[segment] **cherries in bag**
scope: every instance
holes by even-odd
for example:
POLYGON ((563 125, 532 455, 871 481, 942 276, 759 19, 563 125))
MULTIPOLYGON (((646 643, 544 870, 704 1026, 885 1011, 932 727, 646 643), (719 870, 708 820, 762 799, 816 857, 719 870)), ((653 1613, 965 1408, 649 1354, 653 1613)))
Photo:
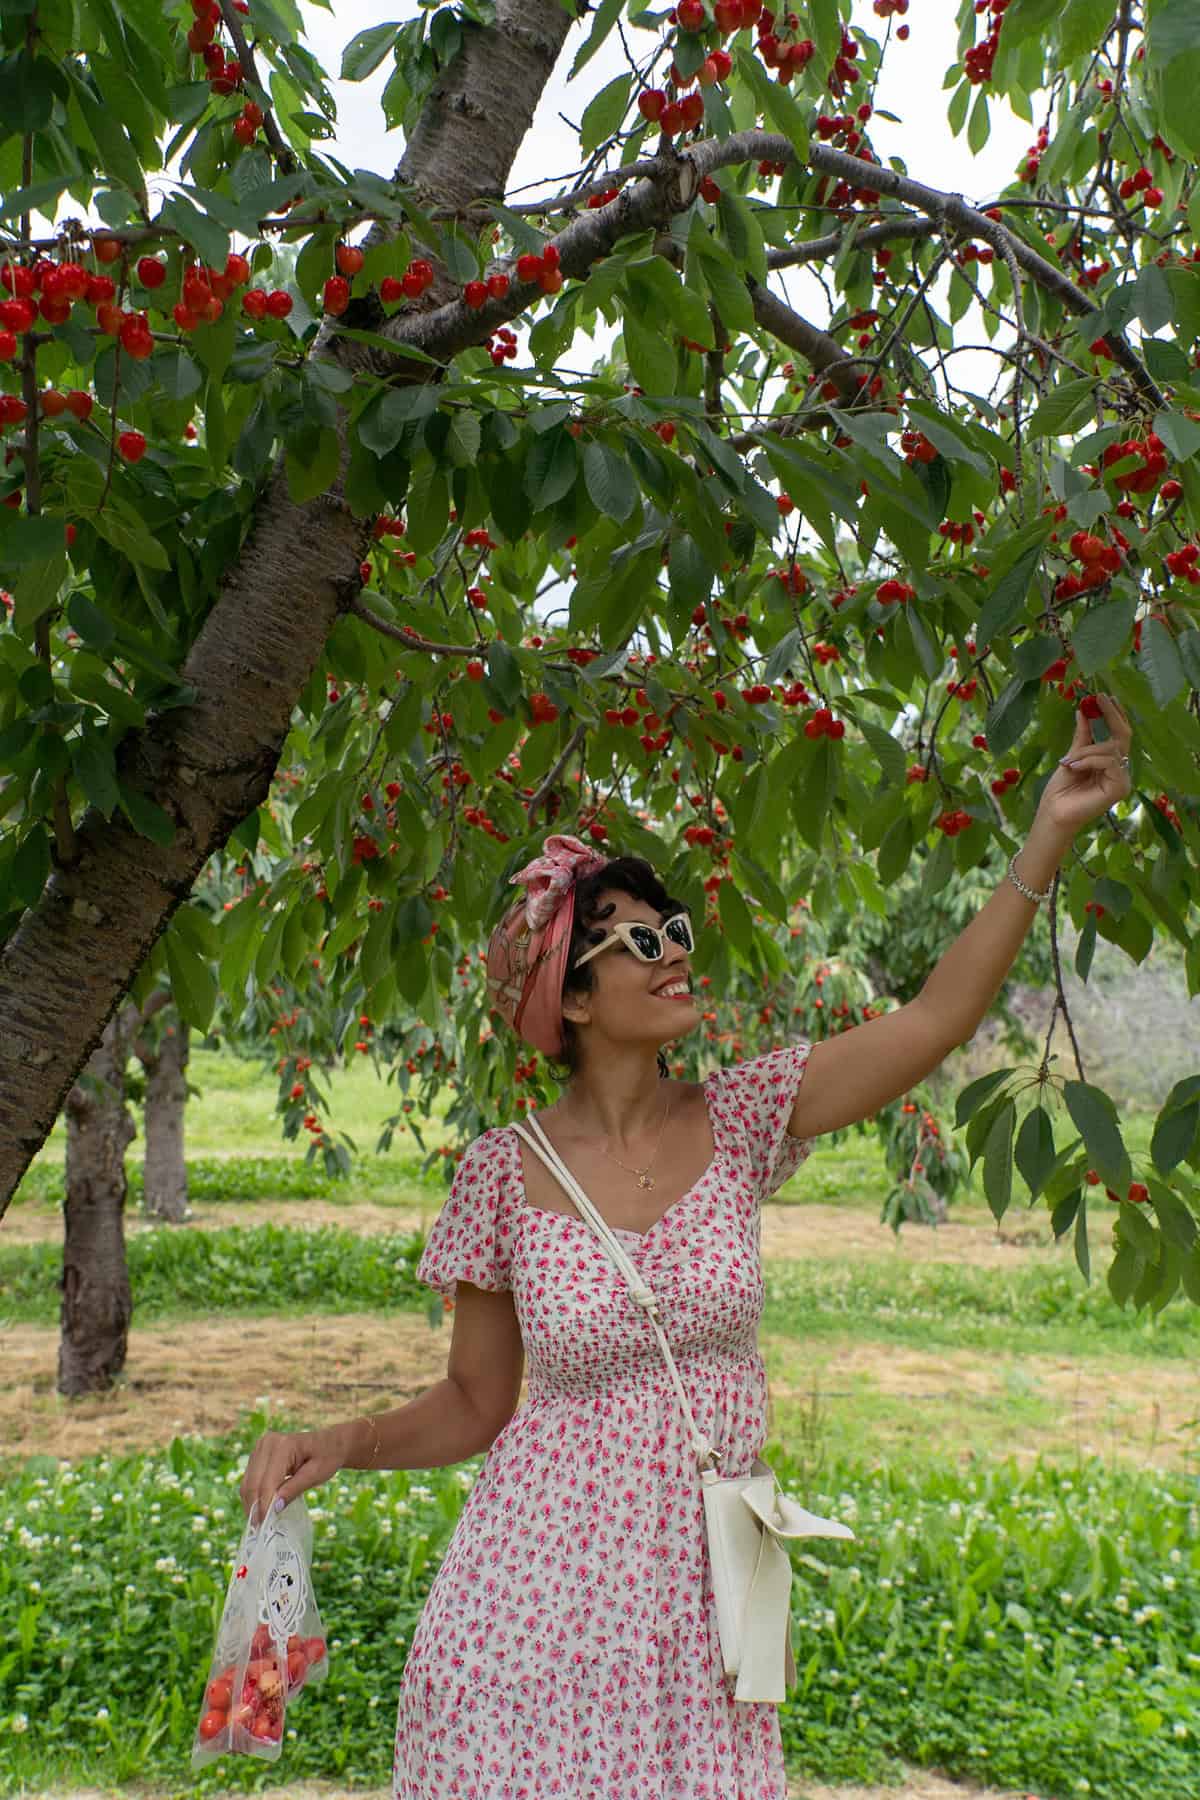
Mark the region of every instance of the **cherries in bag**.
POLYGON ((249 1754, 274 1762, 281 1753, 286 1709, 306 1684, 325 1680, 328 1670, 325 1639, 311 1581, 312 1522, 302 1495, 259 1526, 256 1503, 251 1509, 232 1572, 192 1750, 191 1765, 196 1770, 223 1754, 249 1754))

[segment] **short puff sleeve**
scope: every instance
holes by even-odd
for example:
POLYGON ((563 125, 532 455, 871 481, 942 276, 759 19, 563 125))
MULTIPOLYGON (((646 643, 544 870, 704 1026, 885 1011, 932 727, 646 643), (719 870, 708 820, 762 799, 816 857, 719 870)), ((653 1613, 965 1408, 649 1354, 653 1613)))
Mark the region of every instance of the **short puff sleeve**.
POLYGON ((800 1040, 724 1069, 721 1081, 722 1101, 736 1133, 743 1138, 752 1188, 760 1202, 769 1198, 792 1176, 811 1153, 816 1140, 795 1138, 786 1128, 802 1081, 811 1047, 807 1040, 800 1040))
POLYGON ((471 1142, 459 1163, 449 1193, 432 1227, 416 1270, 417 1280, 453 1299, 460 1278, 492 1293, 511 1289, 512 1247, 512 1194, 503 1153, 503 1133, 493 1128, 471 1142))

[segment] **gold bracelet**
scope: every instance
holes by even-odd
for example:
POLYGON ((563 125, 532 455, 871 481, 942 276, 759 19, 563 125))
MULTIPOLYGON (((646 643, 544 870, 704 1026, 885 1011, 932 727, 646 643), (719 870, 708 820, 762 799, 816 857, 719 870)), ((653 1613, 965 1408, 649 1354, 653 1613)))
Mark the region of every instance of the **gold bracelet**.
POLYGON ((374 1431, 376 1440, 371 1453, 371 1461, 367 1466, 369 1468, 374 1466, 375 1460, 378 1456, 380 1448, 380 1436, 377 1424, 373 1415, 364 1415, 374 1431))

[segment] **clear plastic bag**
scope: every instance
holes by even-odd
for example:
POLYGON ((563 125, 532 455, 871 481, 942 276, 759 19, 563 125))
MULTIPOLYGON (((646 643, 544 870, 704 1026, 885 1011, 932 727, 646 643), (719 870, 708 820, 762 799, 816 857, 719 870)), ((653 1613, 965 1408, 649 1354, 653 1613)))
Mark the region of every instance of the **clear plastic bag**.
POLYGON ((286 1710, 307 1684, 325 1680, 328 1673, 327 1647, 311 1580, 312 1522, 301 1494, 260 1528, 256 1505, 251 1509, 233 1568, 192 1748, 191 1763, 195 1770, 225 1754, 247 1754, 275 1762, 281 1753, 286 1710))

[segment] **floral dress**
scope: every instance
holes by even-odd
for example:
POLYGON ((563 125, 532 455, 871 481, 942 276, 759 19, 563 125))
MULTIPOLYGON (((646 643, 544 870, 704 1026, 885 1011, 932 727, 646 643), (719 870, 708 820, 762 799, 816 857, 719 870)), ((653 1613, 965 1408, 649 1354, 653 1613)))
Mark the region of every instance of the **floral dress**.
MULTIPOLYGON (((394 1800, 781 1800, 786 1783, 776 1705, 734 1700, 723 1672, 708 1560, 700 1482, 680 1405, 652 1328, 606 1251, 578 1213, 535 1208, 525 1201, 519 1140, 512 1128, 493 1128, 469 1145, 416 1271, 422 1282, 452 1297, 459 1277, 490 1291, 512 1290, 526 1354, 527 1396, 487 1452, 426 1601, 401 1679, 394 1758, 394 1800)), ((722 1475, 748 1474, 766 1436, 767 1375, 756 1342, 764 1295, 759 1248, 759 1204, 795 1172, 814 1147, 785 1129, 811 1046, 799 1042, 710 1074, 703 1083, 716 1152, 706 1172, 645 1234, 619 1230, 626 1251, 659 1298, 661 1319, 700 1431, 722 1450, 722 1475)))

